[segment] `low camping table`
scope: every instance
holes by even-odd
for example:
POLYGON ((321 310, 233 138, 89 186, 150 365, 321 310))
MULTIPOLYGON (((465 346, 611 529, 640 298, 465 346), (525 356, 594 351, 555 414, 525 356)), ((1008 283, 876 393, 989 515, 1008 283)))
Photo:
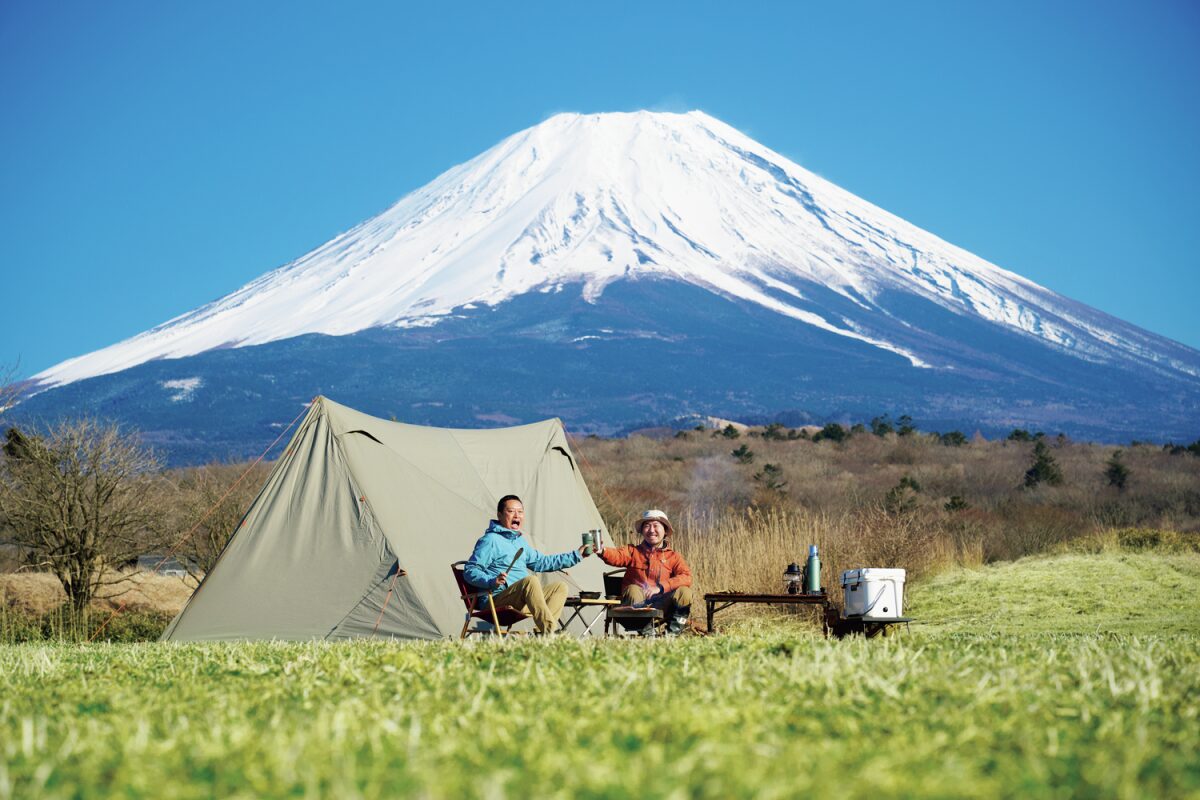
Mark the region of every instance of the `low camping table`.
POLYGON ((565 621, 560 621, 560 631, 564 631, 577 617, 584 625, 583 636, 592 635, 592 630, 598 621, 605 616, 605 611, 610 607, 619 605, 620 601, 615 599, 599 598, 582 598, 578 596, 567 597, 564 603, 564 608, 571 608, 572 612, 565 621), (600 611, 589 623, 583 615, 584 609, 595 608, 600 611))
POLYGON ((832 609, 832 605, 826 593, 810 594, 755 594, 736 592, 718 592, 705 594, 708 629, 710 633, 715 632, 714 616, 717 612, 739 603, 778 605, 808 605, 819 606, 824 635, 828 637, 830 630, 829 616, 832 609))
POLYGON ((663 618, 663 610, 657 607, 646 605, 636 607, 627 605, 618 605, 608 610, 605 634, 610 635, 615 632, 628 631, 632 628, 638 631, 644 630, 649 625, 649 635, 654 635, 654 625, 663 618))

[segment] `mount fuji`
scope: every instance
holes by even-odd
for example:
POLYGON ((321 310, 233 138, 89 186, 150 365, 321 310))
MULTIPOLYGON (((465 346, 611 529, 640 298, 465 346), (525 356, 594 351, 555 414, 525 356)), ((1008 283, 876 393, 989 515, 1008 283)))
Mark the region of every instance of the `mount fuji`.
POLYGON ((561 114, 506 139, 320 247, 224 297, 127 340, 59 364, 31 378, 17 417, 86 412, 128 421, 181 462, 254 453, 312 396, 321 392, 367 411, 408 421, 468 427, 560 416, 577 431, 612 432, 692 414, 803 421, 909 413, 923 425, 1000 431, 1019 424, 1103 439, 1193 437, 1200 431, 1200 352, 1075 302, 964 251, 852 195, 704 113, 561 114))

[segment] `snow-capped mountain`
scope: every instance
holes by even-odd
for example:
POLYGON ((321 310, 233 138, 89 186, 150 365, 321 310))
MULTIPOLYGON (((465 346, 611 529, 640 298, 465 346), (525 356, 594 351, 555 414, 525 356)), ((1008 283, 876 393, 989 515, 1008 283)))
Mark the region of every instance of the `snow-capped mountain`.
MULTIPOLYGON (((559 357, 614 343, 674 342, 676 356, 723 353, 726 357, 746 349, 747 330, 773 329, 767 340, 783 345, 778 357, 813 361, 815 349, 843 354, 841 369, 857 363, 865 380, 889 376, 889 387, 852 391, 821 403, 819 393, 789 392, 751 400, 763 414, 783 408, 845 409, 848 395, 886 411, 887 399, 923 386, 919 396, 939 398, 940 419, 958 407, 963 418, 978 414, 978 396, 990 396, 993 411, 1009 399, 1064 408, 1064 425, 1114 405, 1088 388, 1136 381, 1165 392, 1177 414, 1188 416, 1200 394, 1200 353, 1051 292, 954 246, 837 187, 703 112, 562 114, 508 138, 472 160, 450 170, 385 211, 231 294, 123 342, 62 363, 33 377, 37 392, 149 364, 311 340, 310 334, 384 346, 384 361, 406 348, 434 348, 475 338, 475 356, 485 363, 498 331, 572 348, 559 357), (735 309, 744 317, 716 341, 706 323, 735 309), (971 389, 963 378, 989 382, 990 389, 971 389)), ((161 373, 162 390, 191 403, 213 387, 185 369, 161 373)), ((689 376, 680 379, 679 411, 734 411, 686 399, 689 376)), ((599 420, 573 402, 539 412, 599 420)), ((812 376, 788 366, 801 388, 812 376)), ((429 399, 436 409, 459 398, 429 399)), ((294 371, 271 379, 294 382, 294 371)))
POLYGON ((596 300, 610 283, 624 278, 656 276, 675 279, 749 302, 829 332, 900 354, 917 367, 954 366, 933 355, 888 339, 878 319, 881 293, 895 291, 922 296, 957 314, 978 316, 1090 359, 1106 360, 1118 353, 1197 375, 1195 366, 1160 352, 1135 329, 1115 325, 1015 274, 996 267, 848 193, 702 112, 657 113, 561 114, 513 136, 400 200, 387 211, 219 300, 126 341, 58 365, 34 377, 49 386, 125 369, 155 358, 178 358, 220 347, 256 345, 309 333, 343 335, 375 327, 429 325, 466 306, 495 305, 530 291, 558 291, 577 284, 586 300, 596 300), (855 316, 815 309, 804 285, 825 286, 862 310, 855 316))

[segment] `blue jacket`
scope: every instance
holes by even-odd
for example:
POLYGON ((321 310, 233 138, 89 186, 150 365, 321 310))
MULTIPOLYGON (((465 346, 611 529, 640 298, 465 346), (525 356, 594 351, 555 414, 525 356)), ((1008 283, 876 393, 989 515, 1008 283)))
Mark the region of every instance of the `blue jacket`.
POLYGON ((582 560, 577 550, 551 555, 542 554, 530 545, 519 532, 502 526, 493 519, 484 533, 476 543, 472 554, 464 567, 464 576, 467 582, 478 589, 490 589, 494 594, 501 590, 496 586, 496 579, 508 566, 519 549, 525 550, 508 573, 507 583, 509 587, 532 572, 550 572, 574 566, 582 560))

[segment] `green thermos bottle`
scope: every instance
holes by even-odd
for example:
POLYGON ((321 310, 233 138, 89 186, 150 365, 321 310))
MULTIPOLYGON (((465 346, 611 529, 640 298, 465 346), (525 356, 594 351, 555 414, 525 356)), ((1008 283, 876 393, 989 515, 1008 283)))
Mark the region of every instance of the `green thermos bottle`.
POLYGON ((818 555, 818 549, 816 545, 810 545, 810 548, 805 571, 805 581, 804 590, 806 594, 817 594, 821 592, 820 561, 818 555))

